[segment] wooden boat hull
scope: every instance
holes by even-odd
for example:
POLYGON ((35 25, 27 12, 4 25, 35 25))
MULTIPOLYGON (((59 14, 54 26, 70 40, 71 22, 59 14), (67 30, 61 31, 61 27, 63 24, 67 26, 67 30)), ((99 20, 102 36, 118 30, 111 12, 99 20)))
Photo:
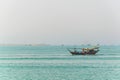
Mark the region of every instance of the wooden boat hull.
POLYGON ((72 48, 72 50, 68 49, 69 52, 73 55, 94 55, 99 51, 99 47, 97 45, 96 47, 90 48, 72 48), (77 50, 80 49, 81 49, 81 51, 77 50))
POLYGON ((99 50, 95 51, 87 52, 80 52, 68 51, 73 55, 95 55, 99 50))

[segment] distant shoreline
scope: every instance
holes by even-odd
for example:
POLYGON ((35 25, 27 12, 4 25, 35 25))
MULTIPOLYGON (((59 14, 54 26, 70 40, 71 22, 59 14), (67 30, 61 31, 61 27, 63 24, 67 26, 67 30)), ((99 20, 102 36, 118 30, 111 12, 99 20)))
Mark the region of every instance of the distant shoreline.
MULTIPOLYGON (((63 44, 55 44, 57 45, 53 44, 0 44, 0 46, 97 46, 94 44, 89 44, 91 45, 85 44, 76 44, 78 45, 74 44, 65 44, 67 45, 63 44)), ((98 46, 120 46, 118 43, 118 45, 114 44, 102 44, 98 46)))
POLYGON ((49 46, 51 44, 0 44, 0 46, 49 46))

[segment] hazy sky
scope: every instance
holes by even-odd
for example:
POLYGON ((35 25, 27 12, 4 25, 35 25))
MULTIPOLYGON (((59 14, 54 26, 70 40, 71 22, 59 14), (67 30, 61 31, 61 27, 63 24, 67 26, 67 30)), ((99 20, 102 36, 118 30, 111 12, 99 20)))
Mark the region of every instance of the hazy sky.
POLYGON ((120 44, 120 0, 0 0, 0 42, 1 44, 8 43, 14 44, 33 43, 38 43, 57 44, 89 44, 87 43, 94 44, 120 44))

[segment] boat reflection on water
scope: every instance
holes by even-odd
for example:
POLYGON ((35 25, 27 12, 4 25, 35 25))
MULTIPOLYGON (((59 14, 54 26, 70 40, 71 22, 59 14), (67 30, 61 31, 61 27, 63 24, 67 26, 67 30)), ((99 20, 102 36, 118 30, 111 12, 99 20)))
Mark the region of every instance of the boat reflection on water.
POLYGON ((71 48, 67 50, 73 55, 94 55, 99 51, 99 47, 97 46, 90 48, 71 48))

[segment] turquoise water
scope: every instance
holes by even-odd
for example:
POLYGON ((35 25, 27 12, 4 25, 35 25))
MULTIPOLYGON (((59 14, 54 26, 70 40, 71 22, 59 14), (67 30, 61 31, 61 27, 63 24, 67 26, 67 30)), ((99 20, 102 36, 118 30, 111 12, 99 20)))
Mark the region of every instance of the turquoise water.
POLYGON ((77 47, 82 47, 80 46, 0 46, 0 80, 120 80, 120 46, 100 46, 100 52, 99 52, 95 55, 88 55, 84 56, 80 55, 76 56, 72 56, 67 50, 66 48, 77 47))

